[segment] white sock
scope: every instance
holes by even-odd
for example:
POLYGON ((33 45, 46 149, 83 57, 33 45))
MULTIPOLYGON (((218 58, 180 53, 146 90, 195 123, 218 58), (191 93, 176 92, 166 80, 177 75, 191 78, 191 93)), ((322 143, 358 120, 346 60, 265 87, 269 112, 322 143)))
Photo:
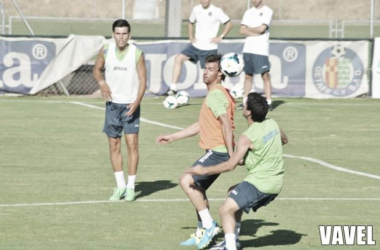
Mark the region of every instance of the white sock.
POLYGON ((228 234, 225 234, 226 248, 229 250, 236 250, 236 239, 235 234, 230 233, 226 233, 228 234))
POLYGON ((127 186, 128 188, 135 189, 135 185, 136 175, 128 175, 128 181, 127 186))
POLYGON ((244 97, 243 100, 243 105, 246 104, 248 98, 246 97, 244 97))
POLYGON ((170 89, 176 91, 177 91, 177 84, 176 83, 172 83, 170 86, 170 89))
POLYGON ((116 178, 117 187, 120 188, 125 188, 126 186, 126 184, 124 176, 124 172, 122 171, 117 171, 119 172, 114 172, 115 180, 116 178))
POLYGON ((271 105, 272 102, 271 99, 267 99, 266 102, 267 100, 268 105, 271 105))
POLYGON ((203 227, 204 228, 208 229, 212 227, 212 224, 213 220, 210 213, 208 209, 207 208, 203 210, 198 212, 199 215, 201 219, 203 227))

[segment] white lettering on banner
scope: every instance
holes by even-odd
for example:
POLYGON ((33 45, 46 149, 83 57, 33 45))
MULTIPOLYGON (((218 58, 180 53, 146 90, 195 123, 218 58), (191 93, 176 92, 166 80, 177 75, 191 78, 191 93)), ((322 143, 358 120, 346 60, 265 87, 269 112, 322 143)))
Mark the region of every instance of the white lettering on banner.
POLYGON ((10 52, 4 57, 3 62, 4 66, 9 68, 4 71, 2 79, 3 79, 3 82, 0 81, 0 86, 3 86, 3 83, 10 87, 16 87, 22 84, 27 87, 33 87, 36 82, 37 82, 38 78, 38 74, 34 74, 31 80, 31 64, 29 56, 25 54, 21 53, 10 52), (19 62, 19 66, 14 66, 15 62, 19 62), (20 76, 15 76, 18 74, 20 76))
POLYGON ((41 44, 37 44, 33 47, 32 51, 33 55, 35 58, 40 60, 46 58, 46 57, 48 53, 48 51, 45 45, 41 44))
POLYGON ((201 68, 200 63, 195 64, 197 65, 198 79, 196 83, 194 83, 194 90, 201 90, 206 89, 206 86, 203 81, 203 76, 204 70, 201 68))
POLYGON ((284 75, 282 79, 282 73, 283 71, 282 66, 283 66, 279 57, 272 55, 268 57, 270 58, 269 59, 271 64, 271 70, 270 68, 271 75, 270 73, 271 80, 271 84, 273 88, 278 89, 285 89, 288 85, 288 76, 284 75))
POLYGON ((146 55, 145 53, 146 60, 151 62, 150 73, 149 79, 148 80, 150 84, 149 85, 148 91, 152 93, 158 93, 160 90, 161 86, 161 82, 162 76, 161 78, 162 70, 162 63, 167 59, 167 55, 165 54, 155 54, 147 53, 146 55), (154 67, 153 65, 154 62, 154 67))
POLYGON ((287 62, 291 62, 295 61, 298 57, 298 51, 295 47, 291 46, 290 46, 285 49, 284 49, 283 53, 283 57, 287 62))

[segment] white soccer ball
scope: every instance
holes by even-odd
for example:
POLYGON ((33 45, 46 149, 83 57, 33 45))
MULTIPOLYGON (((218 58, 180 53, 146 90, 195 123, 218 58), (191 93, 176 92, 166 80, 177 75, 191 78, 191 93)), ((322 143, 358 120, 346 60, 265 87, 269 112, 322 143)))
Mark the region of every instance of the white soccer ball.
POLYGON ((239 55, 235 53, 226 53, 221 59, 220 66, 221 64, 221 70, 224 75, 231 77, 235 77, 239 75, 243 70, 244 66, 244 62, 242 57, 239 55))
POLYGON ((177 100, 178 106, 183 106, 188 104, 190 99, 190 98, 189 94, 185 91, 180 91, 176 94, 176 98, 177 100))
POLYGON ((163 102, 163 106, 168 109, 173 109, 177 108, 178 104, 176 97, 172 96, 168 96, 168 98, 167 96, 163 102))
POLYGON ((346 52, 345 47, 343 45, 339 44, 338 44, 333 47, 332 47, 331 51, 331 55, 334 57, 339 58, 344 57, 344 56, 346 52))
POLYGON ((236 99, 243 98, 244 94, 244 88, 240 85, 236 85, 232 87, 230 91, 231 96, 236 99))

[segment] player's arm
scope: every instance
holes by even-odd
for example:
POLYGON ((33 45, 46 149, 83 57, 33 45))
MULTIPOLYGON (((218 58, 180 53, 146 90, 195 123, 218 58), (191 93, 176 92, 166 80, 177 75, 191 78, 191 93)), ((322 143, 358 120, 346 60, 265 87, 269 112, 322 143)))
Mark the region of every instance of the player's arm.
POLYGON ((232 22, 231 21, 230 19, 229 21, 227 21, 224 25, 224 29, 220 36, 213 38, 212 41, 214 43, 218 43, 229 33, 233 26, 232 22))
POLYGON ((144 56, 145 55, 141 54, 136 67, 137 72, 139 81, 139 87, 136 100, 135 101, 135 102, 128 105, 129 110, 127 114, 125 115, 130 116, 136 111, 136 110, 140 104, 143 97, 145 93, 147 85, 146 66, 144 56))
POLYGON ((178 132, 172 134, 164 135, 159 135, 156 139, 156 143, 160 145, 164 145, 172 142, 176 140, 177 140, 193 136, 199 133, 199 122, 197 122, 182 130, 178 132))
POLYGON ((253 36, 258 36, 265 33, 265 32, 268 28, 269 27, 265 24, 263 24, 257 27, 249 27, 245 25, 241 25, 239 30, 240 34, 246 36, 246 37, 253 36))
POLYGON ((286 135, 283 131, 283 130, 280 129, 280 132, 282 145, 284 145, 288 143, 288 139, 286 135))
POLYGON ((105 59, 103 49, 104 51, 104 47, 102 47, 99 52, 93 69, 93 75, 95 79, 98 83, 100 88, 103 99, 107 101, 110 100, 111 100, 111 93, 110 89, 102 75, 102 71, 104 67, 105 63, 105 59))
POLYGON ((188 25, 188 32, 190 43, 192 43, 192 44, 196 42, 196 40, 194 36, 194 24, 196 23, 189 22, 188 25))
POLYGON ((225 113, 226 114, 221 114, 218 118, 222 128, 223 137, 228 151, 228 153, 230 156, 231 157, 233 153, 233 132, 231 124, 227 114, 225 113))
POLYGON ((217 174, 234 170, 238 164, 241 159, 243 159, 243 158, 247 151, 251 149, 252 147, 252 143, 250 139, 246 136, 245 135, 241 135, 238 142, 237 148, 232 155, 232 156, 227 162, 219 163, 221 164, 206 167, 206 168, 199 165, 187 169, 186 172, 193 175, 210 175, 217 174))

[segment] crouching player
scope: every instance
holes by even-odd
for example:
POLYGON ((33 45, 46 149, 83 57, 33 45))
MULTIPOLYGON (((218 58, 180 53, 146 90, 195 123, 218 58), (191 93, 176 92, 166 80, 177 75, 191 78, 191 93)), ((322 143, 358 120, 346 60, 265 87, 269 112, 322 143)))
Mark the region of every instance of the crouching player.
POLYGON ((235 250, 240 245, 237 237, 240 230, 240 223, 243 211, 247 213, 251 210, 255 211, 261 207, 265 206, 275 199, 282 189, 283 183, 284 170, 282 154, 282 146, 288 142, 287 136, 279 127, 275 120, 266 117, 269 107, 264 97, 257 93, 250 93, 244 106, 243 112, 243 116, 247 119, 249 128, 240 136, 236 150, 228 161, 212 166, 205 168, 198 165, 187 169, 187 172, 194 175, 207 175, 223 173, 235 169, 241 159, 245 159, 245 164, 248 171, 247 177, 240 183, 230 188, 228 196, 224 203, 219 210, 225 236, 225 240, 210 249, 222 249, 235 250))

